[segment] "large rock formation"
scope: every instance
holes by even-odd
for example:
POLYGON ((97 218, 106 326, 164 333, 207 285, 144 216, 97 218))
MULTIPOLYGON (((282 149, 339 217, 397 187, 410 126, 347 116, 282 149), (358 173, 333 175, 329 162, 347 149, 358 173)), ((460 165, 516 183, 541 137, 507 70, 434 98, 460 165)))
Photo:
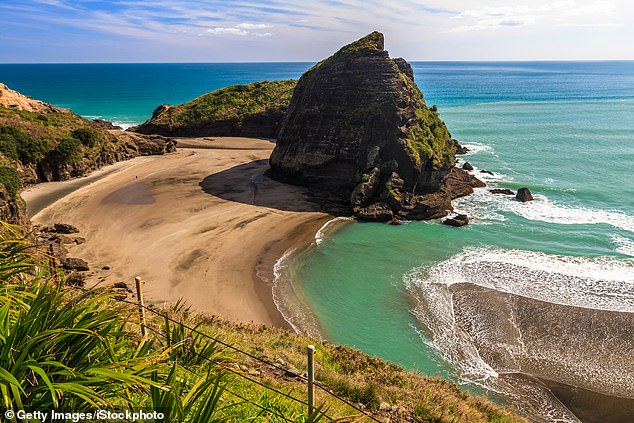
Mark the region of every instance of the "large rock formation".
POLYGON ((297 80, 285 81, 265 81, 242 85, 234 85, 205 94, 187 103, 174 106, 168 105, 161 105, 155 109, 151 119, 141 125, 131 128, 131 131, 146 134, 158 134, 168 136, 231 136, 273 138, 277 136, 282 119, 287 110, 297 80))
POLYGON ((434 107, 427 107, 423 95, 415 83, 411 66, 404 59, 391 59, 384 49, 383 34, 375 32, 345 47, 307 71, 297 84, 270 160, 272 176, 288 182, 307 186, 330 201, 348 204, 361 219, 386 221, 395 216, 413 219, 428 219, 444 216, 451 208, 451 199, 472 192, 472 187, 484 185, 463 170, 454 167, 456 144, 434 107))

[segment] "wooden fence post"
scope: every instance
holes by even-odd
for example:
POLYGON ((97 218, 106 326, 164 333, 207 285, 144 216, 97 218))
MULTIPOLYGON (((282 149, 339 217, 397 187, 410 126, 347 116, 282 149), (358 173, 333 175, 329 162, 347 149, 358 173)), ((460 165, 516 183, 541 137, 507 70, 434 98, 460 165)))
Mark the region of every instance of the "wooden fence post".
POLYGON ((312 345, 308 345, 307 350, 308 370, 307 368, 308 388, 308 412, 310 416, 314 411, 314 399, 315 401, 314 392, 314 361, 315 347, 312 345))
POLYGON ((51 274, 52 277, 55 282, 58 282, 57 277, 57 273, 55 256, 53 244, 51 244, 53 243, 49 244, 49 266, 51 274))
POLYGON ((145 308, 143 299, 142 288, 142 281, 140 276, 136 276, 135 279, 137 298, 139 306, 139 310, 141 322, 141 333, 144 339, 147 335, 146 321, 145 312, 145 308))

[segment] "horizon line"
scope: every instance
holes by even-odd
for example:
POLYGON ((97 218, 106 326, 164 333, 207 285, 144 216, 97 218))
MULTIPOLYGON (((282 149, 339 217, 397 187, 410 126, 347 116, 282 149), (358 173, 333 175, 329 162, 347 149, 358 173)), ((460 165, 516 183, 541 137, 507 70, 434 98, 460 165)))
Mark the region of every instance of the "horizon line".
MULTIPOLYGON (((5 65, 80 65, 131 64, 228 64, 297 64, 301 63, 312 64, 320 62, 318 61, 307 61, 302 60, 298 61, 157 61, 135 62, 118 61, 108 62, 12 62, 0 63, 0 66, 5 65)), ((606 62, 634 62, 634 59, 493 59, 467 59, 465 60, 451 59, 449 60, 407 60, 411 63, 538 63, 574 63, 585 62, 589 63, 606 62)))

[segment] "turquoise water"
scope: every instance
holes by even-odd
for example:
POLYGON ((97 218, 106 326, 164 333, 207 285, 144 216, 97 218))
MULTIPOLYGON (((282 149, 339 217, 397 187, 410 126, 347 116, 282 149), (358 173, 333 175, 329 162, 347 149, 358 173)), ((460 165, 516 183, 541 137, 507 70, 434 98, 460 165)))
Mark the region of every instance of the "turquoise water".
MULTIPOLYGON (((454 208, 471 216, 472 224, 463 228, 448 227, 436 222, 413 222, 396 227, 382 224, 348 223, 326 234, 319 246, 289 264, 297 284, 327 337, 428 373, 438 372, 509 395, 529 390, 535 398, 532 405, 518 405, 536 419, 576 421, 569 411, 559 406, 542 388, 504 379, 501 374, 518 372, 613 394, 615 384, 625 387, 618 395, 632 398, 634 393, 633 362, 616 361, 601 352, 617 330, 608 324, 613 312, 628 312, 627 321, 634 326, 634 93, 634 66, 630 64, 565 64, 527 64, 528 70, 493 64, 434 68, 425 81, 418 66, 414 66, 428 100, 433 98, 454 137, 473 150, 459 162, 469 161, 476 169, 474 173, 490 185, 469 197, 454 201, 454 208), (538 310, 556 308, 588 314, 600 309, 608 314, 596 319, 596 327, 569 326, 565 328, 533 327, 513 320, 534 307, 538 310), (524 204, 487 191, 491 187, 510 188, 529 187, 536 201, 524 204), (470 294, 476 288, 489 290, 485 302, 470 294), (596 353, 588 357, 576 352, 595 348, 596 353), (478 172, 478 168, 494 171, 494 177, 478 172), (528 298, 530 307, 516 305, 528 298), (499 309, 508 306, 510 311, 500 315, 499 309), (505 296, 500 307, 499 295, 505 296), (511 320, 511 330, 504 327, 511 320)), ((629 336, 614 353, 628 356, 634 342, 629 336)), ((568 316, 554 312, 562 321, 568 316)))
POLYGON ((0 65, 0 82, 26 95, 52 103, 60 107, 68 107, 82 116, 107 120, 126 127, 143 122, 151 117, 152 112, 159 104, 176 104, 183 103, 203 94, 232 84, 256 82, 267 79, 272 80, 297 78, 311 65, 307 63, 255 63, 251 64, 169 63, 163 64, 22 64, 0 65))
MULTIPOLYGON (((574 421, 574 416, 554 402, 543 389, 505 376, 518 372, 623 397, 634 398, 634 363, 626 360, 634 346, 633 337, 622 339, 610 321, 634 322, 634 62, 539 62, 529 63, 427 62, 413 63, 416 79, 429 104, 436 104, 454 137, 472 150, 460 159, 469 161, 489 186, 453 203, 455 208, 470 215, 472 224, 458 229, 435 222, 412 222, 399 226, 365 223, 346 223, 328 226, 320 236, 320 242, 278 263, 280 292, 294 293, 295 299, 282 307, 293 324, 307 330, 317 330, 334 342, 348 344, 430 375, 438 373, 508 395, 519 392, 535 400, 525 411, 549 420, 574 421), (536 201, 524 204, 487 192, 489 187, 530 188, 536 201), (546 316, 559 316, 536 327, 529 324, 546 316), (563 327, 559 323, 574 314, 578 317, 563 327), (591 324, 574 325, 589 315, 591 324), (479 173, 479 169, 491 170, 496 176, 479 173), (531 309, 539 314, 525 317, 531 309)), ((225 85, 268 79, 297 78, 311 63, 271 63, 263 64, 29 65, 0 65, 0 81, 24 93, 87 115, 130 125, 144 121, 159 103, 179 103, 225 85)))

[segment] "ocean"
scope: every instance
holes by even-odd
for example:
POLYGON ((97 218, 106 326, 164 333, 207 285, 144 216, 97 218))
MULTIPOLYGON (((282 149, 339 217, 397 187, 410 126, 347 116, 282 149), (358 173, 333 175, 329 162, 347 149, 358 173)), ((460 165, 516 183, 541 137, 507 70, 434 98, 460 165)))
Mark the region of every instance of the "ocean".
MULTIPOLYGON (((537 421, 618 421, 634 408, 634 221, 634 62, 412 62, 416 80, 429 104, 436 104, 452 135, 471 150, 459 162, 469 161, 488 186, 454 202, 455 210, 469 214, 472 223, 460 229, 433 222, 411 222, 398 226, 337 220, 321 230, 312 246, 285 255, 276 265, 277 284, 274 291, 278 306, 294 326, 337 343, 347 344, 427 374, 439 374, 477 390, 482 389, 510 402, 537 421), (536 200, 521 204, 508 196, 491 194, 489 188, 530 188, 536 200)), ((311 63, 255 63, 251 64, 106 64, 84 65, 0 65, 0 80, 11 88, 89 117, 109 120, 127 126, 145 121, 158 104, 185 102, 201 94, 230 84, 299 77, 311 63)))

